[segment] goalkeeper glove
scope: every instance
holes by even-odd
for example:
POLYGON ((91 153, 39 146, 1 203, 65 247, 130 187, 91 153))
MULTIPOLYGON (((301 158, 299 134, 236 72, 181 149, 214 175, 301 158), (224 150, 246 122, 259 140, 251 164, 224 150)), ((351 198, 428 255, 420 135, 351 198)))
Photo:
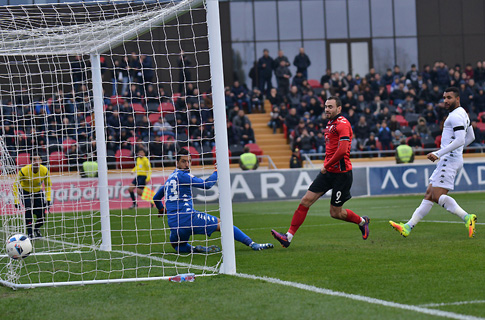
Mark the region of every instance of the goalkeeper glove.
POLYGON ((165 207, 161 207, 163 208, 159 209, 158 214, 158 216, 159 218, 164 217, 162 216, 166 214, 166 210, 165 207))

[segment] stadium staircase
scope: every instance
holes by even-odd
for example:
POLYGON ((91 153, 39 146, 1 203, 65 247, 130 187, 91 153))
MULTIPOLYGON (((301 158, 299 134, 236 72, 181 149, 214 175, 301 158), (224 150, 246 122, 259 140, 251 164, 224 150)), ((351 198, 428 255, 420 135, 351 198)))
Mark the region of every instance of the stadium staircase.
MULTIPOLYGON (((256 142, 263 151, 263 155, 269 155, 278 169, 289 168, 289 163, 291 155, 291 151, 284 134, 279 131, 275 134, 273 134, 273 129, 267 126, 270 119, 271 106, 270 102, 266 99, 264 108, 266 113, 257 113, 247 114, 250 120, 254 131, 256 142)), ((264 158, 260 166, 268 166, 268 160, 264 158)))

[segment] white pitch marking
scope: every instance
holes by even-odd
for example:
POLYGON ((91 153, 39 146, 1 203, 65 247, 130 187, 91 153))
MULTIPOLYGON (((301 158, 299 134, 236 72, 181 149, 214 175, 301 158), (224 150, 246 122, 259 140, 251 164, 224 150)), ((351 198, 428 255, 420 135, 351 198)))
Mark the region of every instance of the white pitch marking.
POLYGON ((292 287, 325 295, 342 297, 358 301, 361 301, 372 304, 381 305, 387 307, 413 311, 415 312, 452 319, 465 320, 484 320, 484 318, 444 311, 432 309, 428 309, 423 307, 403 304, 354 294, 350 294, 342 292, 326 289, 304 284, 276 279, 278 278, 262 277, 253 275, 237 273, 235 276, 248 279, 259 280, 276 284, 292 287))
POLYGON ((424 304, 418 305, 421 307, 435 307, 446 306, 457 305, 476 304, 480 304, 485 303, 485 300, 474 300, 470 301, 464 301, 445 303, 436 303, 424 304))

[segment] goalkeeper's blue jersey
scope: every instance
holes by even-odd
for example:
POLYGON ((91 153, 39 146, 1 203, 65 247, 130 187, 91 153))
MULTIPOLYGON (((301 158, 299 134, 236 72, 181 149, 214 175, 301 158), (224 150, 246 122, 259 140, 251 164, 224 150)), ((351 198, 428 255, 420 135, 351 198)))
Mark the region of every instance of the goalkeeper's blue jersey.
POLYGON ((165 206, 167 212, 169 227, 186 226, 190 225, 192 213, 196 212, 193 205, 193 200, 192 187, 204 189, 210 189, 217 181, 217 171, 214 171, 208 178, 204 180, 193 175, 188 171, 176 169, 168 178, 163 186, 158 190, 153 199, 156 206, 159 209, 163 208, 162 200, 165 195, 165 206))

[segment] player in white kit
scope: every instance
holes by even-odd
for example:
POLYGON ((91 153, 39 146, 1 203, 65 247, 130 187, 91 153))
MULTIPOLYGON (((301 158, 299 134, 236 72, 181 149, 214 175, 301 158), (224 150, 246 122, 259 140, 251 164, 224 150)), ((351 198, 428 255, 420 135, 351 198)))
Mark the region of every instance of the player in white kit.
POLYGON ((437 203, 451 213, 456 215, 464 221, 470 238, 474 236, 477 218, 475 214, 469 214, 461 208, 453 198, 447 195, 449 191, 454 189, 454 183, 457 172, 463 167, 463 148, 473 142, 475 138, 473 130, 470 125, 470 120, 466 112, 460 105, 459 89, 452 87, 446 89, 443 95, 445 108, 450 112, 444 123, 440 149, 427 155, 428 159, 433 162, 439 160, 436 168, 429 179, 429 184, 422 202, 420 206, 416 209, 411 218, 407 223, 397 223, 393 221, 389 221, 390 225, 404 237, 407 237, 416 224, 429 213, 434 203, 437 203))

